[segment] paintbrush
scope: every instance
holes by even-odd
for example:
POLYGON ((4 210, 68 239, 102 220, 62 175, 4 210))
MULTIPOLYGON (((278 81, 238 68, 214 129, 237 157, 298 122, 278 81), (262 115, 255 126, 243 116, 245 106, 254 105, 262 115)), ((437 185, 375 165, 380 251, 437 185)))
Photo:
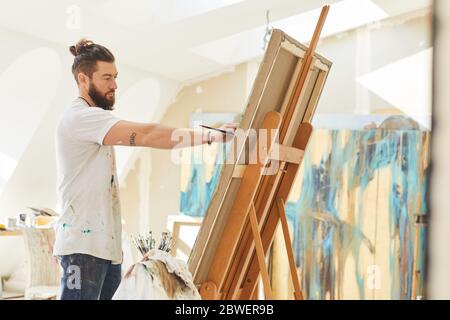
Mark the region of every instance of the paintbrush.
POLYGON ((233 137, 234 133, 221 129, 208 126, 204 125, 198 125, 201 127, 212 130, 220 132, 227 135, 232 135, 233 137))
POLYGON ((141 253, 142 255, 146 255, 145 254, 143 249, 138 242, 138 240, 134 237, 132 237, 132 239, 136 247, 141 253))

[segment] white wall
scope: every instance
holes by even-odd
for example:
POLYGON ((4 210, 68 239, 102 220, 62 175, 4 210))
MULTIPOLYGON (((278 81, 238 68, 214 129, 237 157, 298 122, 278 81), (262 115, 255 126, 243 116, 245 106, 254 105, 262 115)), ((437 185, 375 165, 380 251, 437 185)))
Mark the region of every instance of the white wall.
MULTIPOLYGON (((380 96, 375 94, 359 83, 356 79, 388 65, 398 62, 405 58, 431 47, 432 43, 431 32, 431 13, 426 11, 385 20, 372 25, 352 30, 320 41, 317 50, 321 54, 333 62, 329 76, 318 106, 317 113, 371 114, 378 109, 389 109, 396 108, 408 113, 408 105, 394 105, 380 96)), ((415 75, 417 66, 411 65, 410 74, 398 75, 399 80, 395 85, 400 91, 407 80, 415 75)), ((427 90, 431 90, 430 83, 423 79, 417 79, 427 90)), ((430 104, 423 107, 424 114, 430 114, 430 104)), ((431 73, 431 60, 428 68, 431 73)))

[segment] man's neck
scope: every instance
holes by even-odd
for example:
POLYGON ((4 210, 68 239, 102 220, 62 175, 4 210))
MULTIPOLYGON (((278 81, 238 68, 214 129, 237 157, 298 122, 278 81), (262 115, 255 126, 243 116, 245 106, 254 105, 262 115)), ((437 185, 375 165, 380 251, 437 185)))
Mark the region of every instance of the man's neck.
POLYGON ((91 98, 88 94, 84 94, 80 93, 79 96, 81 98, 86 101, 89 106, 95 106, 95 104, 91 98))

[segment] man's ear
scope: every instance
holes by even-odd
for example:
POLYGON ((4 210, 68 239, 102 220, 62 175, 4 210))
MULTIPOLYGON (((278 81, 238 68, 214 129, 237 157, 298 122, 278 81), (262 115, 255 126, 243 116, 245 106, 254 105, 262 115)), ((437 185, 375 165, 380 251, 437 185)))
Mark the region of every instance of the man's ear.
POLYGON ((79 72, 77 76, 78 82, 81 85, 88 87, 89 85, 89 77, 83 73, 81 72, 79 72))

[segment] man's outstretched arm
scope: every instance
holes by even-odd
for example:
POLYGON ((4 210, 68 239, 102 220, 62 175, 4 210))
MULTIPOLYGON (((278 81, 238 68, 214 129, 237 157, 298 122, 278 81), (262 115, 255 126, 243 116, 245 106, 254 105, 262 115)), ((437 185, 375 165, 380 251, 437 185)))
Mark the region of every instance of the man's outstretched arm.
MULTIPOLYGON (((121 120, 114 125, 105 136, 103 141, 103 145, 141 146, 163 149, 183 148, 206 143, 208 142, 208 136, 206 132, 187 128, 177 128, 154 123, 146 124, 121 120)), ((211 142, 223 142, 224 138, 221 133, 211 132, 210 137, 211 142)), ((232 132, 237 128, 237 124, 225 124, 222 128, 232 132)))

